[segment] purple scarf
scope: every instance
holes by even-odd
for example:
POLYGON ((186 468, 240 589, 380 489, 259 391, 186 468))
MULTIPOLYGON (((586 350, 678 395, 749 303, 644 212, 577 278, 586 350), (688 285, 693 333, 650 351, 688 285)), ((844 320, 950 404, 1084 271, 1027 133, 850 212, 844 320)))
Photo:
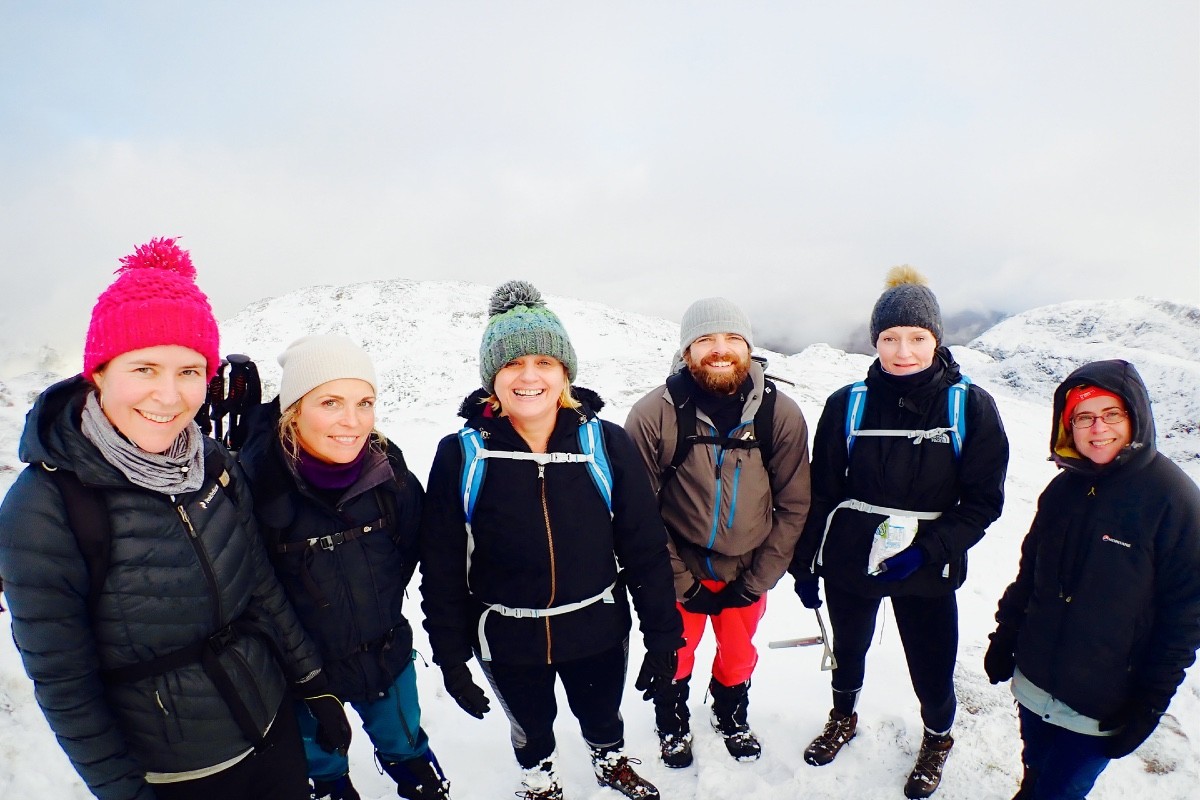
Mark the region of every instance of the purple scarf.
POLYGON ((341 490, 349 488, 360 477, 369 449, 369 440, 352 461, 344 464, 332 464, 321 460, 299 447, 299 458, 296 464, 298 474, 308 485, 318 490, 341 490))

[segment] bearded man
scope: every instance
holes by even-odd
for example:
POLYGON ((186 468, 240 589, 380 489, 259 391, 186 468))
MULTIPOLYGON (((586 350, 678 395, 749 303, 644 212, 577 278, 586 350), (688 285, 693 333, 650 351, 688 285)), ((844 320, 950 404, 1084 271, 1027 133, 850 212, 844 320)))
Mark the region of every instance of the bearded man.
POLYGON ((766 609, 767 593, 787 570, 811 503, 807 425, 797 404, 765 377, 761 364, 751 358, 752 336, 750 323, 740 308, 725 298, 707 298, 692 303, 682 320, 678 371, 634 405, 625 426, 638 448, 658 496, 661 515, 668 531, 677 601, 684 624, 685 644, 679 651, 674 682, 645 692, 654 702, 662 759, 668 767, 686 767, 692 763, 689 690, 697 646, 710 618, 718 646, 708 690, 712 700, 712 722, 732 757, 742 762, 759 758, 762 746, 747 722, 748 692, 758 654, 751 639, 766 609))

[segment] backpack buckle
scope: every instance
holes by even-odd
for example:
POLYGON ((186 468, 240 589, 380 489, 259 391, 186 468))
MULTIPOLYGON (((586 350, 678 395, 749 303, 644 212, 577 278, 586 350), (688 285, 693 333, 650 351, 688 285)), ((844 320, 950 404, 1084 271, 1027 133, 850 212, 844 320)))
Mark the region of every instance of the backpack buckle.
POLYGON ((321 537, 316 540, 316 544, 322 549, 327 550, 332 550, 337 546, 345 542, 345 538, 344 533, 339 532, 334 534, 321 537))
POLYGON ((227 625, 209 637, 208 642, 209 647, 218 655, 224 651, 235 639, 235 633, 232 626, 227 625))

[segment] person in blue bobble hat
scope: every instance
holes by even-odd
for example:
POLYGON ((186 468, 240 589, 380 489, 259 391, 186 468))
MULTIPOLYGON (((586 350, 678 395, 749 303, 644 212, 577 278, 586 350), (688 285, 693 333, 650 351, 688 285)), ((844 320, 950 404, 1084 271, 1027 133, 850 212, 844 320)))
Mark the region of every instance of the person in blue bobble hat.
POLYGON ((951 731, 957 707, 953 679, 959 636, 956 593, 967 577, 967 552, 1001 514, 1009 447, 995 402, 987 392, 964 377, 950 350, 943 345, 942 315, 936 298, 916 269, 906 266, 893 268, 870 317, 870 331, 878 354, 863 382, 838 389, 827 399, 816 431, 812 455, 812 506, 790 568, 797 592, 806 608, 820 607, 818 580, 824 578, 836 665, 832 672, 833 705, 824 729, 803 752, 807 764, 827 766, 857 733, 856 704, 864 683, 866 660, 882 598, 889 597, 924 727, 919 753, 903 790, 908 798, 928 797, 936 791, 954 741, 951 731))
POLYGON ((675 605, 666 536, 649 483, 632 442, 621 427, 596 417, 604 402, 593 391, 574 385, 578 358, 563 325, 531 284, 514 280, 498 287, 491 297, 488 322, 480 346, 480 388, 465 399, 460 410, 465 427, 440 441, 431 469, 420 535, 423 608, 434 661, 442 669, 446 690, 469 715, 481 718, 491 706, 473 677, 468 662, 475 659, 509 719, 514 753, 523 773, 520 796, 528 800, 561 800, 563 793, 556 766, 555 685, 560 682, 590 751, 596 782, 636 800, 660 797, 657 789, 632 767, 639 762, 624 753, 624 729, 620 711, 628 657, 632 596, 647 653, 636 683, 653 691, 672 682, 682 627, 675 605))

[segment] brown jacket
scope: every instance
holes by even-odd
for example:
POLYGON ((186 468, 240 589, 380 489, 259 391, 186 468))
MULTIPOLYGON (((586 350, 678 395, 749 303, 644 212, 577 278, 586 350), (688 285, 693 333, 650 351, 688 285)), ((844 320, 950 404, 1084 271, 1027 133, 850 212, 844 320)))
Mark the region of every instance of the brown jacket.
MULTIPOLYGON (((659 483, 676 450, 677 430, 674 401, 664 383, 635 403, 625 425, 645 464, 659 500, 662 519, 667 528, 677 596, 681 599, 697 578, 731 581, 742 575, 747 590, 762 595, 772 588, 788 568, 810 506, 810 476, 807 426, 797 402, 777 390, 773 420, 773 453, 768 470, 758 449, 723 449, 714 445, 694 445, 673 479, 664 488, 659 483)), ((751 363, 753 387, 742 410, 742 424, 750 431, 765 388, 763 371, 757 363, 751 363)), ((715 435, 710 418, 697 410, 697 434, 715 435)))

